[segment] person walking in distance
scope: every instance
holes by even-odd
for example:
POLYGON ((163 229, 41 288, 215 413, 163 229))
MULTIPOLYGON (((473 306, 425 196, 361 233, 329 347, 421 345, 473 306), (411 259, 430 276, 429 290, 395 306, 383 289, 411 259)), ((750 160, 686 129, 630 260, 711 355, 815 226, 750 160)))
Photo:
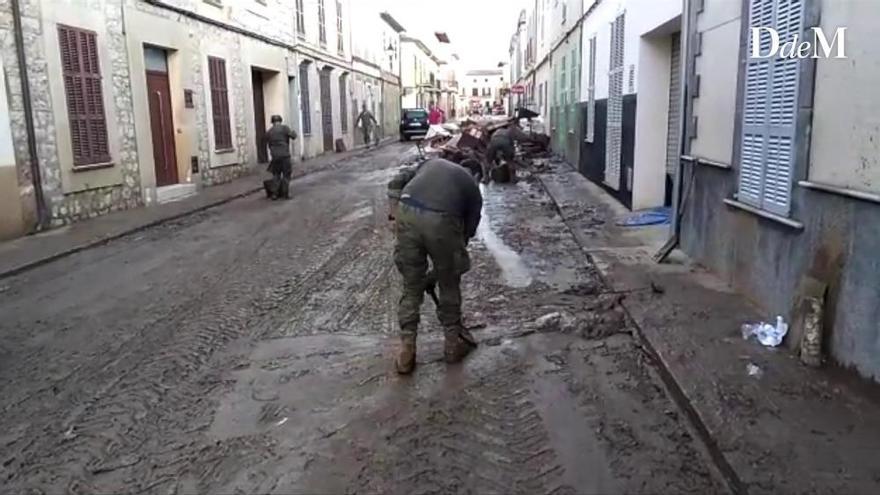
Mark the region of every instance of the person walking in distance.
POLYGON ((444 123, 444 116, 442 111, 433 101, 429 103, 429 125, 439 125, 444 123))
POLYGON ((369 147, 371 144, 371 136, 373 127, 377 122, 374 116, 367 108, 366 101, 362 105, 362 109, 354 125, 361 125, 364 139, 364 144, 369 147))
POLYGON ((395 363, 398 374, 410 374, 415 367, 416 351, 416 336, 420 319, 420 310, 426 288, 429 284, 428 258, 433 266, 431 277, 435 277, 439 291, 437 313, 445 333, 444 357, 448 364, 460 362, 477 344, 462 322, 461 276, 471 268, 466 244, 475 236, 481 217, 482 199, 478 184, 467 169, 447 160, 435 158, 401 171, 387 184, 391 207, 389 219, 395 221, 396 241, 394 249, 395 264, 403 279, 403 292, 400 299, 398 314, 400 329, 400 348, 395 363))
POLYGON ((291 177, 292 169, 290 147, 290 141, 297 138, 297 133, 284 123, 281 115, 272 115, 271 120, 272 126, 266 131, 265 138, 271 157, 269 169, 273 176, 273 183, 274 193, 270 192, 270 199, 280 198, 289 199, 289 184, 291 177))

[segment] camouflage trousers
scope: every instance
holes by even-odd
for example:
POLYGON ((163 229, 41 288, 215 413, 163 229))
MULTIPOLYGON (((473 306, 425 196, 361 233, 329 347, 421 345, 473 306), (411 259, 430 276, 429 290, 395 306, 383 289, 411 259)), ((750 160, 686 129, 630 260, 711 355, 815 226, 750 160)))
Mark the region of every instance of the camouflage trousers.
POLYGON ((462 220, 446 214, 422 210, 400 203, 396 217, 397 240, 394 250, 395 264, 403 279, 403 292, 400 299, 398 317, 401 334, 415 335, 420 321, 420 311, 429 277, 436 277, 439 303, 437 310, 438 318, 445 329, 452 329, 461 325, 462 315, 461 307, 462 303, 460 284, 462 275, 470 269, 470 262, 462 220), (430 276, 428 272, 428 258, 433 265, 430 276))

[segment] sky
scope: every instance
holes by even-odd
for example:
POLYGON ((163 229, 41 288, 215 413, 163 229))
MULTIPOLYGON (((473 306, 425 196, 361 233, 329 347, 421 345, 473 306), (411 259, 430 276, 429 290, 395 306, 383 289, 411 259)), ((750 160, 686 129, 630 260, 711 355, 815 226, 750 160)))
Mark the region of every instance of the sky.
POLYGON ((510 39, 514 32, 520 11, 527 4, 528 0, 351 0, 353 1, 374 1, 391 14, 406 30, 408 34, 415 36, 428 43, 429 48, 438 45, 433 33, 437 31, 444 31, 448 34, 452 48, 459 56, 464 69, 496 68, 499 61, 508 62, 510 39))

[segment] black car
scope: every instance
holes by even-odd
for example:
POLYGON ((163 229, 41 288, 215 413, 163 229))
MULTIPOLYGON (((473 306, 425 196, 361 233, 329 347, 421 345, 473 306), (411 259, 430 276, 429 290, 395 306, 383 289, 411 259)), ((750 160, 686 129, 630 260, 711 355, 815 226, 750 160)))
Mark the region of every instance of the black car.
POLYGON ((399 129, 400 135, 402 140, 409 140, 410 138, 419 136, 424 137, 427 133, 430 127, 428 117, 428 113, 425 109, 419 108, 411 108, 409 109, 403 109, 399 129))

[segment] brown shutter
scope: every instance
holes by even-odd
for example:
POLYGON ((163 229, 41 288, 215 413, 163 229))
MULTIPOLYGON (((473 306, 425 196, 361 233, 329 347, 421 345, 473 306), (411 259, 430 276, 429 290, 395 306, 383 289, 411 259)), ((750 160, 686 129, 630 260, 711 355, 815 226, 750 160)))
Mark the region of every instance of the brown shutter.
POLYGON ((74 159, 74 166, 79 166, 109 162, 110 158, 106 119, 103 101, 103 92, 98 53, 96 32, 60 25, 58 25, 58 35, 66 100, 68 108, 68 114, 72 148, 74 159))
POLYGON ((209 57, 209 77, 213 118, 213 122, 215 145, 216 149, 232 149, 232 144, 231 129, 229 112, 227 78, 226 77, 225 60, 217 57, 209 57))

